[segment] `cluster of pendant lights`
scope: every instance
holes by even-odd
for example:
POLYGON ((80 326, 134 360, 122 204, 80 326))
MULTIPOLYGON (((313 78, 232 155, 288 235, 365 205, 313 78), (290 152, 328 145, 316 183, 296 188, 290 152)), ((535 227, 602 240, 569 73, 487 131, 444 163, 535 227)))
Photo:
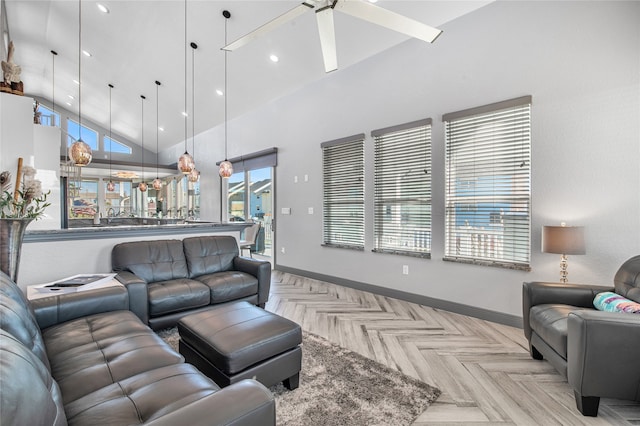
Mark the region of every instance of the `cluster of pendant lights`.
MULTIPOLYGON (((82 124, 81 107, 81 86, 82 28, 82 0, 79 0, 79 33, 78 42, 79 46, 78 79, 78 104, 79 138, 69 147, 69 155, 76 166, 82 167, 88 165, 92 159, 92 152, 90 146, 83 141, 81 135, 82 124)), ((190 182, 198 182, 201 173, 196 169, 194 157, 188 153, 187 143, 188 139, 188 115, 185 113, 185 151, 178 161, 178 170, 185 174, 190 182)), ((219 175, 224 178, 229 178, 233 173, 232 163, 227 160, 227 71, 227 53, 225 49, 224 54, 224 128, 225 160, 219 165, 219 175)), ((156 86, 156 177, 152 183, 153 188, 159 191, 162 187, 162 182, 158 176, 158 159, 159 137, 158 133, 159 125, 158 118, 159 92, 160 82, 155 80, 156 86)), ((195 51, 198 47, 196 43, 191 42, 192 52, 192 138, 193 150, 195 156, 195 103, 194 99, 195 93, 195 51)), ((141 95, 142 131, 141 135, 142 157, 142 181, 137 188, 142 192, 146 191, 148 186, 144 180, 144 104, 145 96, 141 95)), ((108 84, 109 90, 109 169, 111 177, 112 111, 112 84, 108 84)), ((185 111, 187 111, 187 49, 186 45, 187 35, 187 0, 185 0, 185 111)), ((224 41, 227 46, 227 21, 231 16, 230 12, 225 10, 222 14, 225 19, 224 32, 224 41)), ((107 185, 107 190, 111 192, 115 191, 115 183, 110 179, 107 185)))

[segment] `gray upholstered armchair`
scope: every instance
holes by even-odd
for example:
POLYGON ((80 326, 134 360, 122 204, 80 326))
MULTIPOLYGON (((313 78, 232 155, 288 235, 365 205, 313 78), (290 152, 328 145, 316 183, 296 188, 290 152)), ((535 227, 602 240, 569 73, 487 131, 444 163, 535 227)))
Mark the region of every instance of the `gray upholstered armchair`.
POLYGON ((640 302, 640 256, 635 256, 624 263, 614 277, 614 287, 536 282, 526 282, 523 286, 523 314, 524 332, 529 342, 531 357, 539 360, 546 359, 567 379, 574 391, 577 407, 582 414, 588 416, 597 416, 600 397, 640 401, 640 364, 638 360, 640 353, 640 315, 631 313, 607 312, 595 310, 593 303, 596 294, 606 291, 612 291, 633 301, 640 302))

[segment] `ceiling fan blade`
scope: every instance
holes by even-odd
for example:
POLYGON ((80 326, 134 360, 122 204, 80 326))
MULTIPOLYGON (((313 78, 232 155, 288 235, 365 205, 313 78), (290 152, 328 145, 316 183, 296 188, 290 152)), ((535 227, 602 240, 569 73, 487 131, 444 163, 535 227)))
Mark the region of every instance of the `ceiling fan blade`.
POLYGON ((441 30, 431 27, 418 21, 360 0, 339 0, 335 6, 337 10, 355 17, 387 28, 410 36, 431 43, 441 34, 441 30))
POLYGON ((316 12, 316 16, 318 28, 326 72, 328 73, 337 70, 337 62, 336 43, 334 26, 333 11, 332 7, 327 7, 316 12))
POLYGON ((233 51, 243 46, 278 27, 279 26, 301 15, 307 11, 314 8, 314 6, 308 3, 305 2, 277 17, 249 33, 223 47, 222 50, 233 51))

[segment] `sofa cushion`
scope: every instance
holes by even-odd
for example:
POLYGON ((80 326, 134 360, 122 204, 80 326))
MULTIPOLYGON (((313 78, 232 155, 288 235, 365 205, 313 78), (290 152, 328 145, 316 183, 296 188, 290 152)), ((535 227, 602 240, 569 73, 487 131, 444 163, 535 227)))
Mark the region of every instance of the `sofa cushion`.
POLYGON ((122 243, 115 245, 112 251, 112 268, 114 272, 130 271, 148 283, 188 277, 188 270, 181 240, 157 240, 155 241, 143 241, 122 243))
POLYGON ((115 311, 81 318, 44 329, 43 336, 49 356, 52 375, 59 385, 66 404, 105 386, 131 376, 158 368, 183 362, 183 357, 174 351, 134 315, 129 311, 115 311))
POLYGON ((231 236, 204 236, 185 238, 183 241, 184 250, 189 268, 190 277, 194 278, 202 275, 231 270, 233 269, 233 260, 239 253, 237 242, 235 238, 231 236))
POLYGON ((227 271, 204 275, 195 278, 199 281, 205 284, 210 290, 211 304, 216 304, 244 298, 251 296, 256 295, 258 291, 258 282, 257 278, 247 273, 236 271, 227 271))
POLYGON ((563 358, 567 360, 567 325, 569 313, 585 309, 569 305, 555 304, 543 304, 534 306, 530 310, 530 324, 533 331, 537 334, 552 348, 563 358))
POLYGON ((185 278, 152 283, 148 284, 149 315, 152 317, 188 310, 199 307, 208 305, 210 302, 210 295, 209 288, 201 282, 185 278))
POLYGON ((49 369, 49 363, 44 342, 40 333, 40 329, 38 325, 32 310, 23 293, 9 278, 6 274, 0 272, 0 328, 17 338, 26 348, 32 351, 40 360, 47 369, 49 369))
MULTIPOLYGON (((161 368, 142 374, 129 377, 111 385, 99 389, 65 406, 67 413, 69 425, 80 424, 103 424, 104 420, 108 418, 109 424, 136 425, 148 422, 187 405, 215 392, 220 389, 215 383, 199 372, 196 368, 189 364, 178 364, 161 368)), ((206 419, 201 419, 205 425, 206 419)))
POLYGON ((60 391, 57 384, 53 379, 48 369, 33 352, 26 347, 16 338, 4 330, 0 330, 0 381, 1 385, 0 408, 0 425, 66 425, 66 419, 60 391))
POLYGON ((602 311, 613 312, 640 313, 640 303, 635 302, 613 292, 602 292, 597 294, 593 302, 595 308, 602 311))

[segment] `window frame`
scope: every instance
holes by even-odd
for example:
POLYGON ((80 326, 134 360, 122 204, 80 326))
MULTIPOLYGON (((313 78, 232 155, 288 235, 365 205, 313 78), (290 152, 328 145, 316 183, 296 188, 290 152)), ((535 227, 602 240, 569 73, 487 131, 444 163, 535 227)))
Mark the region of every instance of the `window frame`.
POLYGON ((517 98, 443 115, 445 138, 445 248, 443 260, 529 271, 531 260, 531 119, 532 96, 524 96, 517 98), (459 225, 464 217, 464 226, 459 225))
POLYGON ((321 246, 351 249, 363 251, 365 240, 365 157, 364 152, 365 134, 358 134, 351 136, 322 143, 323 189, 323 242, 321 246))
POLYGON ((432 118, 424 119, 372 131, 371 135, 374 140, 374 245, 373 252, 410 256, 424 258, 431 258, 432 239, 432 154, 431 150, 432 136, 432 118), (417 207, 417 211, 409 215, 406 210, 417 207))

